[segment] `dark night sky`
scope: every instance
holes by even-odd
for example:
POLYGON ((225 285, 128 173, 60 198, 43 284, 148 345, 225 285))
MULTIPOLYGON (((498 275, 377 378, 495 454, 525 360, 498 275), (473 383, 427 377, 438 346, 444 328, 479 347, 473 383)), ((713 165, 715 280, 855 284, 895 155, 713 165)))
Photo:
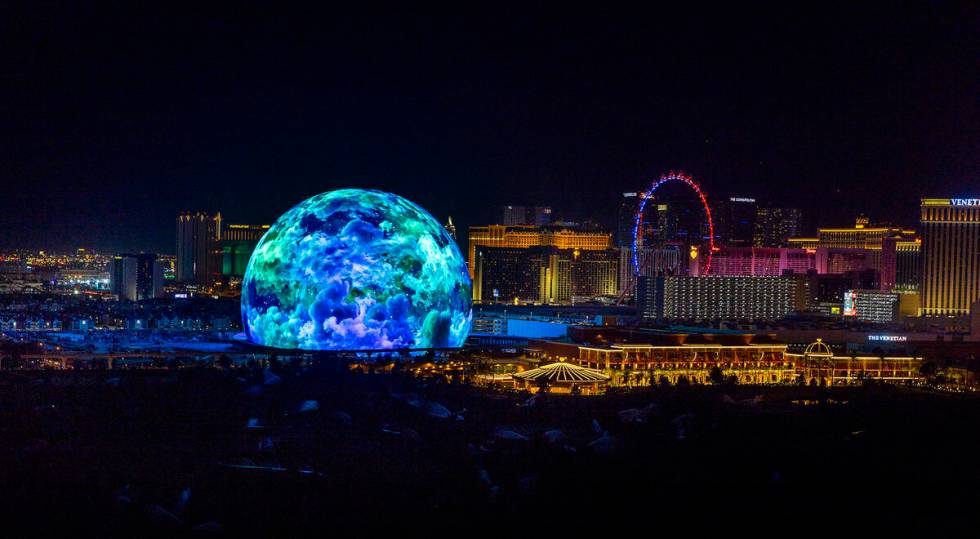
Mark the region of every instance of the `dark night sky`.
POLYGON ((233 11, 99 12, 60 6, 0 9, 0 247, 174 251, 174 217, 179 209, 220 210, 230 222, 269 222, 307 196, 346 185, 392 190, 426 207, 441 221, 449 213, 463 226, 489 220, 492 203, 542 203, 603 218, 614 214, 617 192, 639 189, 666 169, 684 169, 699 178, 710 196, 747 195, 804 209, 808 226, 848 224, 857 213, 914 225, 919 196, 980 196, 980 46, 980 13, 975 4, 933 6, 923 2, 880 7, 788 8, 715 12, 707 5, 692 13, 489 15, 450 19, 376 18, 348 19, 329 12, 272 12, 253 7, 233 11))

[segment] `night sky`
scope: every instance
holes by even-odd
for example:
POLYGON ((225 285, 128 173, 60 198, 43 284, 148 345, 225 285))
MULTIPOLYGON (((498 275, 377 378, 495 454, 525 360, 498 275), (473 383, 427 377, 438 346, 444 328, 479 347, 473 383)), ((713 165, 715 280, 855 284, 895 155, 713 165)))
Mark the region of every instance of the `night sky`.
POLYGON ((706 5, 691 13, 559 14, 484 14, 452 19, 413 18, 396 14, 353 20, 328 11, 273 12, 255 7, 219 11, 131 12, 31 5, 0 10, 0 247, 67 249, 82 246, 110 251, 174 251, 174 218, 180 209, 220 210, 228 221, 267 223, 307 196, 347 185, 391 190, 422 205, 443 222, 450 213, 461 227, 490 221, 492 204, 551 204, 558 214, 612 219, 618 193, 640 189, 669 168, 694 173, 710 196, 754 196, 764 201, 801 207, 808 227, 850 224, 857 212, 914 226, 919 196, 980 196, 980 37, 980 12, 974 4, 932 6, 922 2, 882 7, 786 8, 716 12, 706 5))

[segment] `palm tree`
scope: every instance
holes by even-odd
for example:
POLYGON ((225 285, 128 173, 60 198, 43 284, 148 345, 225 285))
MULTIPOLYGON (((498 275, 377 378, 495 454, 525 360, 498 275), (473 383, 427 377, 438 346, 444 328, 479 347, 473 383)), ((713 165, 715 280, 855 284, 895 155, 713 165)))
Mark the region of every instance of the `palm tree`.
POLYGON ((919 374, 923 376, 927 381, 931 382, 931 380, 937 371, 937 365, 932 361, 926 361, 921 364, 919 368, 919 374))
POLYGON ((709 371, 708 378, 711 383, 716 385, 720 385, 724 383, 725 379, 724 375, 721 369, 717 365, 712 367, 709 371))

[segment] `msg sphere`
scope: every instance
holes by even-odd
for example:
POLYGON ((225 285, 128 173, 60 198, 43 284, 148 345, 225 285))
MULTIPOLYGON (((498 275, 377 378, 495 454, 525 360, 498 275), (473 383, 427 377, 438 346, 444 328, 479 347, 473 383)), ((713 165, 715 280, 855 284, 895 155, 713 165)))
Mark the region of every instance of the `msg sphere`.
POLYGON ((397 195, 376 190, 342 189, 313 196, 283 214, 260 240, 249 261, 242 286, 241 309, 247 338, 253 343, 280 348, 316 350, 376 350, 460 347, 469 333, 472 319, 471 283, 463 257, 456 244, 443 227, 421 207, 397 195))

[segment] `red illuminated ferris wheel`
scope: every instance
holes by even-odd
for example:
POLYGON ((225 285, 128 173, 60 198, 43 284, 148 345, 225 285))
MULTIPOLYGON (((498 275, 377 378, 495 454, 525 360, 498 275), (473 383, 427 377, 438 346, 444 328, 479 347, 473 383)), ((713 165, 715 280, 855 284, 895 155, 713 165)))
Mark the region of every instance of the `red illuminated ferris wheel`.
POLYGON ((655 192, 664 184, 668 182, 681 182, 692 188, 697 195, 703 207, 708 227, 708 236, 709 243, 707 260, 704 271, 705 276, 710 274, 712 257, 713 253, 716 249, 714 239, 714 227, 710 208, 705 195, 696 181, 690 176, 682 172, 671 171, 661 176, 656 182, 640 196, 639 205, 635 217, 633 235, 633 249, 632 258, 634 270, 634 278, 639 276, 641 271, 638 254, 639 248, 639 239, 641 232, 644 210, 648 201, 652 198, 655 192))

